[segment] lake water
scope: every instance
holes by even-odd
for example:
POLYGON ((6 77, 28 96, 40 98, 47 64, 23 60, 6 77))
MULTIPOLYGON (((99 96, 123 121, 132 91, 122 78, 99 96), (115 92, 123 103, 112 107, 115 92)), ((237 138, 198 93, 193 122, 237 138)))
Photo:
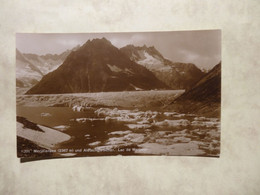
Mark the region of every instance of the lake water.
POLYGON ((81 149, 90 149, 93 151, 86 153, 80 152, 73 154, 77 156, 118 154, 129 155, 135 154, 136 155, 193 155, 218 156, 220 143, 219 120, 172 112, 166 112, 153 110, 106 108, 91 108, 84 111, 78 112, 69 107, 35 107, 17 106, 17 116, 22 116, 35 123, 57 129, 71 136, 71 141, 59 145, 58 148, 81 149), (65 128, 58 128, 63 125, 65 128))

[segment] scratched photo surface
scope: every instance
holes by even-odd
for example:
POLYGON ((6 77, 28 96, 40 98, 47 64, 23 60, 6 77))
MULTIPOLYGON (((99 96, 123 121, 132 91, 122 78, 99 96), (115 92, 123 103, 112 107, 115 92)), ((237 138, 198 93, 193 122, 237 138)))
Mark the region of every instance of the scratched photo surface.
POLYGON ((192 31, 109 33, 73 33, 69 34, 61 33, 54 34, 28 33, 16 33, 16 99, 17 157, 22 158, 47 158, 91 156, 132 155, 202 156, 211 157, 220 157, 221 70, 221 30, 200 30, 192 31))

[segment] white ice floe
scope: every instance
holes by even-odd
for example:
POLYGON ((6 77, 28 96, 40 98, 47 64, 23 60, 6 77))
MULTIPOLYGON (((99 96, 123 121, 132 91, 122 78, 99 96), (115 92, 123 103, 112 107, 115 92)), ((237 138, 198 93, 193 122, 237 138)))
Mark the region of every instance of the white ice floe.
POLYGON ((183 137, 179 136, 181 137, 174 137, 173 141, 176 142, 187 143, 191 141, 191 138, 183 137))
POLYGON ((187 119, 171 120, 167 120, 166 118, 166 120, 158 122, 153 123, 153 125, 158 126, 168 126, 172 127, 179 126, 186 126, 190 124, 190 123, 187 119))
POLYGON ((128 134, 133 132, 129 130, 125 131, 115 131, 107 134, 110 135, 123 135, 128 134))
POLYGON ((168 134, 163 136, 166 138, 172 138, 180 135, 176 134, 172 133, 174 134, 168 134))
POLYGON ((209 127, 214 127, 218 126, 218 122, 212 121, 194 121, 190 124, 194 126, 201 126, 204 127, 202 126, 209 127))
POLYGON ((48 117, 53 116, 49 113, 41 113, 41 117, 48 117))
POLYGON ((110 137, 106 143, 106 145, 118 145, 116 146, 121 145, 123 144, 123 145, 128 143, 126 139, 123 137, 112 137, 111 139, 110 137))
POLYGON ((57 129, 59 129, 57 130, 63 131, 67 130, 70 126, 64 125, 58 125, 60 126, 55 126, 52 128, 57 129))
POLYGON ((186 114, 178 114, 174 115, 174 117, 180 118, 186 116, 186 114))
POLYGON ((89 143, 90 146, 95 146, 100 144, 101 142, 102 141, 97 141, 95 142, 89 143))
POLYGON ((120 116, 116 117, 112 117, 108 116, 104 118, 105 122, 115 121, 126 122, 136 122, 136 119, 131 118, 127 117, 122 117, 120 116))
POLYGON ((194 120, 198 121, 202 121, 206 120, 206 117, 195 117, 194 120))
MULTIPOLYGON (((155 142, 158 143, 162 144, 167 145, 169 141, 169 139, 161 138, 157 139, 155 139, 155 142)), ((170 141, 171 141, 171 140, 170 139, 170 141)))
POLYGON ((184 130, 173 132, 175 133, 171 133, 164 135, 164 137, 169 138, 175 137, 179 137, 182 136, 182 137, 187 135, 187 131, 185 128, 184 130))
POLYGON ((217 118, 207 118, 208 120, 214 122, 218 122, 220 120, 217 118))
POLYGON ((91 107, 78 105, 74 105, 72 108, 73 111, 78 112, 90 110, 93 110, 93 108, 91 107))
POLYGON ((97 121, 103 121, 106 119, 102 118, 78 118, 76 119, 72 119, 70 120, 75 121, 81 123, 85 123, 87 121, 92 121, 90 122, 97 121))
POLYGON ((141 129, 146 129, 151 127, 151 125, 147 124, 126 124, 126 126, 130 129, 136 130, 141 129))
POLYGON ((112 109, 108 108, 100 108, 95 111, 95 114, 100 117, 105 117, 105 121, 107 122, 115 120, 117 121, 126 122, 136 122, 140 124, 147 124, 153 121, 153 119, 160 113, 153 111, 155 112, 150 111, 142 112, 144 111, 132 110, 120 110, 116 108, 112 109))
POLYGON ((143 134, 133 133, 126 135, 123 137, 130 141, 135 143, 139 143, 143 142, 145 137, 144 136, 143 134))
MULTIPOLYGON (((99 116, 105 116, 103 117, 107 116, 111 116, 109 117, 114 116, 118 116, 120 115, 118 109, 116 108, 112 109, 108 108, 100 108, 96 110, 95 113, 96 114, 99 116)), ((121 110, 121 112, 120 110, 121 114, 129 113, 131 111, 125 110, 121 110)))
POLYGON ((72 108, 72 110, 78 112, 82 111, 84 107, 82 106, 74 105, 72 108))
POLYGON ((87 120, 87 118, 78 118, 74 120, 78 122, 81 123, 85 123, 87 120))
POLYGON ((70 136, 64 133, 62 133, 58 131, 44 126, 38 125, 37 125, 43 132, 38 131, 24 127, 23 123, 17 122, 17 136, 27 139, 42 147, 47 149, 51 149, 55 147, 56 145, 69 140, 72 138, 70 136))
POLYGON ((197 121, 206 121, 217 122, 220 120, 217 118, 213 118, 199 117, 195 117, 194 120, 197 121))
POLYGON ((177 112, 164 112, 163 114, 168 117, 170 117, 174 116, 178 114, 177 112))
POLYGON ((219 140, 220 136, 220 132, 215 130, 211 130, 207 132, 207 135, 212 138, 218 138, 219 140))

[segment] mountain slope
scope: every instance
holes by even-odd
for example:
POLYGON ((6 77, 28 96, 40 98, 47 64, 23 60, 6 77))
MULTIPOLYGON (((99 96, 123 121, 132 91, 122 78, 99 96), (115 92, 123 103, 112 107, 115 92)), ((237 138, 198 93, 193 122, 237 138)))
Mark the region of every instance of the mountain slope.
POLYGON ((158 79, 165 83, 169 86, 174 89, 188 89, 196 83, 204 74, 204 73, 193 64, 189 63, 174 63, 169 60, 164 58, 160 52, 153 47, 148 47, 145 45, 142 47, 137 47, 132 45, 128 45, 120 49, 123 53, 129 57, 129 58, 137 63, 142 65, 154 73, 158 79))
POLYGON ((41 81, 29 90, 26 94, 44 94, 67 93, 94 92, 109 91, 139 90, 162 89, 168 88, 165 84, 160 81, 148 70, 144 67, 133 62, 118 49, 107 40, 105 38, 101 39, 95 39, 87 41, 82 47, 70 54, 59 68, 43 77, 41 81))
POLYGON ((39 81, 42 78, 43 74, 39 68, 31 63, 29 60, 27 60, 25 56, 18 50, 16 50, 16 86, 19 87, 29 87, 33 85, 39 81))
POLYGON ((196 84, 193 88, 189 90, 176 99, 173 103, 174 106, 175 104, 175 108, 179 108, 183 110, 187 110, 191 112, 206 114, 214 116, 219 116, 220 114, 221 92, 221 63, 219 63, 210 71, 198 82, 196 84))
POLYGON ((60 54, 48 54, 44 55, 30 54, 23 54, 26 59, 31 63, 38 67, 44 75, 58 68, 64 61, 69 54, 73 51, 77 50, 80 46, 79 45, 70 50, 67 50, 60 54))
POLYGON ((59 54, 48 54, 44 55, 28 54, 21 53, 17 48, 16 51, 16 82, 17 92, 27 90, 40 81, 40 80, 43 76, 44 75, 58 68, 69 54, 70 54, 70 52, 79 48, 79 45, 71 50, 68 50, 58 55, 59 54))

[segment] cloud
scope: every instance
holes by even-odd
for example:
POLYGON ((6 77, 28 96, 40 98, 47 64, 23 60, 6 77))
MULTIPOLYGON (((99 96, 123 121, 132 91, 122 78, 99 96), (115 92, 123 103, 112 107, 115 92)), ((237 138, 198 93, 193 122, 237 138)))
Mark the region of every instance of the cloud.
POLYGON ((58 44, 60 44, 60 45, 65 47, 63 48, 68 48, 72 47, 81 43, 80 41, 73 39, 66 40, 68 39, 64 40, 65 39, 59 39, 58 41, 57 39, 58 44))

